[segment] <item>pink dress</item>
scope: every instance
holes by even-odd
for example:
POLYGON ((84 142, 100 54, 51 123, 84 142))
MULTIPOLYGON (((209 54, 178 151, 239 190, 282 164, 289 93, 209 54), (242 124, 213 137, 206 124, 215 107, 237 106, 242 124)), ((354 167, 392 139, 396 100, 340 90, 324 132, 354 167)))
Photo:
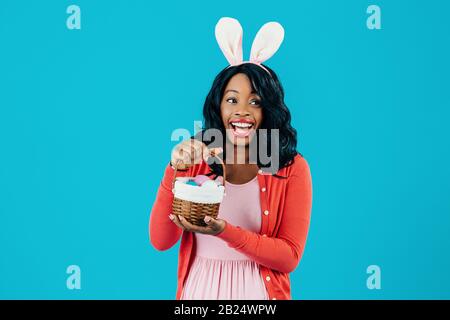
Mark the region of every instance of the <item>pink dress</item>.
MULTIPOLYGON (((214 236, 195 233, 196 241, 196 254, 184 286, 181 300, 267 300, 268 296, 263 279, 260 274, 259 265, 248 257, 234 249, 229 247, 226 242, 214 236)), ((257 177, 244 184, 233 184, 226 181, 225 188, 226 195, 220 205, 218 217, 225 220, 234 225, 254 232, 259 234, 261 225, 261 214, 259 185, 257 177)))

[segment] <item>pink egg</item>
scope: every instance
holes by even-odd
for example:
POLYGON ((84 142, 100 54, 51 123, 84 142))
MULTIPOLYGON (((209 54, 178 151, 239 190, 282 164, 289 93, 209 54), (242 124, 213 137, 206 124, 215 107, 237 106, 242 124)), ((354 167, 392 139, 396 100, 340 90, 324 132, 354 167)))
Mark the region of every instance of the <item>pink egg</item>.
POLYGON ((203 175, 197 175, 194 179, 194 181, 196 184, 201 186, 204 182, 209 180, 211 179, 207 176, 203 175))

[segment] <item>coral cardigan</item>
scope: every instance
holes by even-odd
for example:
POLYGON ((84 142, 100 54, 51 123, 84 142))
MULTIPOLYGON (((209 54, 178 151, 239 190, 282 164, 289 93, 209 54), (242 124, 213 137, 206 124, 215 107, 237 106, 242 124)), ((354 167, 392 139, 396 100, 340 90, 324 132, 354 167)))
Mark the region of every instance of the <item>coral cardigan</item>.
MULTIPOLYGON (((289 273, 295 270, 303 254, 309 228, 312 203, 312 183, 310 171, 307 161, 300 154, 296 154, 293 164, 279 170, 276 174, 287 178, 279 178, 259 170, 258 177, 262 220, 260 233, 255 233, 227 223, 225 229, 216 236, 227 242, 230 247, 246 255, 259 264, 261 275, 265 282, 266 288, 270 299, 291 299, 289 273)), ((177 243, 181 236, 178 265, 178 283, 176 299, 180 299, 182 290, 195 254, 195 238, 193 232, 184 232, 169 219, 173 197, 171 185, 175 170, 168 164, 156 196, 156 200, 151 211, 149 229, 151 243, 158 250, 167 250, 177 243)), ((207 163, 203 162, 191 167, 186 171, 178 171, 176 176, 194 176, 211 172, 207 163)))

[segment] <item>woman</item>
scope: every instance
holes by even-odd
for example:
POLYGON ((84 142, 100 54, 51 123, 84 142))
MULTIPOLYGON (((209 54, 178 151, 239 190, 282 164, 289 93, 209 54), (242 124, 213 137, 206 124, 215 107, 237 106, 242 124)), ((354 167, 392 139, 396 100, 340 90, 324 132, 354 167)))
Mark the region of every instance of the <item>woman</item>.
POLYGON ((177 176, 222 175, 221 165, 211 163, 206 157, 212 144, 217 146, 218 140, 213 144, 194 138, 180 143, 172 152, 170 162, 167 166, 151 213, 150 224, 150 237, 152 245, 159 250, 168 250, 181 239, 179 254, 177 299, 291 299, 289 275, 297 266, 304 250, 309 226, 312 201, 312 185, 309 167, 304 157, 296 151, 297 138, 296 131, 291 125, 290 113, 284 102, 284 92, 282 86, 273 70, 255 61, 233 63, 218 74, 206 99, 203 111, 205 127, 202 134, 213 128, 223 133, 223 147, 214 149, 223 157, 227 174, 225 184, 226 195, 220 205, 218 218, 205 217, 206 227, 192 225, 182 217, 171 214, 172 196, 171 185, 174 175, 174 165, 177 165, 177 176), (262 139, 265 146, 273 146, 272 140, 277 139, 276 150, 270 150, 269 163, 263 162, 259 152, 251 162, 254 139, 262 139), (258 134, 264 130, 275 131, 275 134, 258 134), (226 156, 231 151, 234 155, 226 156))

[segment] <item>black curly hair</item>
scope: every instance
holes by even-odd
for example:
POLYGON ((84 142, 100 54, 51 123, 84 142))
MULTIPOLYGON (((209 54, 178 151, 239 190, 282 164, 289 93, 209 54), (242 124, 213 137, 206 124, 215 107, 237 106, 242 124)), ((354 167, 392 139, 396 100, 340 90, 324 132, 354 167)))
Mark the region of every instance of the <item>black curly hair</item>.
MULTIPOLYGON (((260 143, 264 143, 270 155, 274 154, 270 151, 271 140, 270 129, 279 129, 279 137, 278 152, 279 158, 277 170, 272 172, 276 177, 276 172, 280 169, 291 165, 295 156, 300 153, 296 151, 297 145, 297 132, 291 125, 291 114, 284 101, 284 90, 275 72, 267 66, 263 65, 270 73, 258 66, 252 63, 245 63, 237 66, 225 67, 215 78, 211 88, 205 100, 203 111, 204 123, 204 128, 194 136, 192 138, 203 141, 207 146, 213 143, 216 145, 225 146, 225 141, 218 142, 204 140, 203 133, 209 129, 219 129, 222 133, 223 139, 226 139, 225 129, 221 115, 221 103, 226 86, 231 78, 235 75, 241 73, 245 74, 249 79, 253 90, 258 94, 261 99, 261 104, 263 115, 263 120, 260 127, 257 131, 258 140, 262 139, 260 143)), ((213 161, 209 166, 212 170, 211 174, 222 175, 222 167, 213 161)), ((261 163, 258 152, 257 161, 258 166, 262 169, 271 167, 270 163, 261 163)), ((220 158, 226 159, 225 148, 220 158)))

